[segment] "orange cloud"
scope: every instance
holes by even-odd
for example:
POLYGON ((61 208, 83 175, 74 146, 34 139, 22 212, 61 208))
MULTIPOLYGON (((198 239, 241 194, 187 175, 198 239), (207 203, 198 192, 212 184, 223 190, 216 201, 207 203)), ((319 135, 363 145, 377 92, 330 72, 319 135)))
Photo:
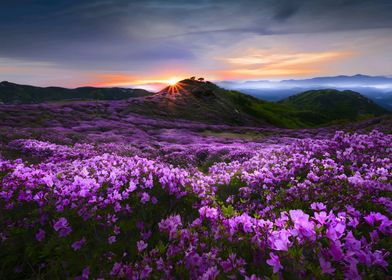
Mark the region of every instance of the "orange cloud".
POLYGON ((217 71, 226 78, 240 78, 263 77, 295 76, 306 75, 310 75, 320 73, 322 68, 329 63, 352 55, 351 52, 332 51, 320 52, 312 52, 306 53, 302 52, 294 53, 273 53, 261 50, 251 50, 248 53, 226 58, 218 58, 226 64, 229 69, 220 71, 217 71))
MULTIPOLYGON (((261 78, 308 76, 322 73, 326 66, 332 62, 353 55, 349 52, 337 51, 311 52, 286 52, 280 53, 269 51, 252 49, 245 52, 239 55, 235 55, 218 59, 223 62, 222 68, 217 70, 204 70, 203 76, 212 80, 227 80, 261 78)), ((172 79, 177 81, 193 75, 191 74, 185 74, 185 71, 169 69, 161 69, 162 72, 150 73, 150 76, 139 74, 138 75, 123 73, 100 73, 92 74, 91 79, 93 85, 100 87, 127 87, 144 88, 152 91, 156 91, 168 85, 173 83, 172 79)))
POLYGON ((153 91, 162 89, 164 87, 173 83, 174 79, 176 82, 189 76, 187 75, 176 75, 158 76, 145 78, 141 76, 130 75, 121 73, 109 73, 101 74, 102 73, 93 75, 91 79, 93 86, 100 87, 133 87, 142 88, 153 91))
POLYGON ((92 79, 93 81, 93 85, 98 87, 105 86, 109 86, 107 87, 114 86, 122 86, 131 85, 137 81, 137 77, 131 75, 121 74, 115 74, 117 73, 110 74, 107 73, 103 74, 97 74, 93 75, 92 79))

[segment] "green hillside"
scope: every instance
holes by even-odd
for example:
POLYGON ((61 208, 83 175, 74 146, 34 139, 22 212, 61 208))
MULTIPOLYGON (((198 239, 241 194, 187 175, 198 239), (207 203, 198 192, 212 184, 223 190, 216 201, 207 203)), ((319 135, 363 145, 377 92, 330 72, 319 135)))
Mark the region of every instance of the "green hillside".
POLYGON ((320 90, 311 90, 287 98, 279 102, 279 104, 288 106, 298 110, 308 111, 313 112, 319 115, 322 122, 330 122, 346 120, 347 121, 355 121, 370 117, 378 116, 389 113, 388 111, 367 98, 356 92, 348 90, 341 91, 333 89, 324 89, 320 90))
POLYGON ((155 94, 142 90, 137 89, 84 87, 73 89, 54 87, 43 88, 24 85, 19 85, 7 82, 0 82, 0 103, 11 104, 25 104, 49 102, 57 102, 67 100, 74 102, 81 100, 120 100, 129 99, 117 112, 124 115, 131 113, 135 113, 163 119, 181 119, 207 123, 252 126, 274 126, 286 128, 314 127, 331 123, 345 121, 355 121, 374 116, 378 116, 389 112, 358 93, 351 91, 325 90, 311 90, 292 96, 277 103, 265 101, 237 91, 226 90, 210 82, 200 81, 193 79, 185 79, 173 86, 169 86, 155 94))
POLYGON ((288 128, 307 127, 316 125, 322 122, 319 115, 310 111, 305 112, 300 110, 294 109, 282 104, 264 101, 237 91, 225 90, 210 82, 198 81, 189 79, 185 79, 173 87, 167 87, 155 95, 141 99, 132 100, 130 105, 126 108, 127 112, 134 112, 162 118, 181 119, 191 120, 210 123, 216 123, 242 125, 270 125, 288 128))
POLYGON ((136 97, 151 95, 153 93, 140 89, 112 88, 83 87, 72 89, 57 87, 38 87, 27 85, 20 85, 4 81, 0 83, 0 102, 7 104, 26 104, 50 102, 68 100, 119 100, 136 97))

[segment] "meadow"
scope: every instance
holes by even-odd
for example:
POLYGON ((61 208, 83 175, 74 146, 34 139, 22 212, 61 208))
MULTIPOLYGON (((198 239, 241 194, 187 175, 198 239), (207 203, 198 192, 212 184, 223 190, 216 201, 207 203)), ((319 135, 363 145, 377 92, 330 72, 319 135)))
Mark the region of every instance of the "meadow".
POLYGON ((388 279, 391 270, 392 228, 392 120, 386 117, 353 124, 311 129, 281 129, 266 125, 261 128, 206 124, 188 121, 153 118, 130 113, 121 114, 124 103, 100 101, 28 105, 1 105, 0 152, 0 279, 298 279, 388 279))

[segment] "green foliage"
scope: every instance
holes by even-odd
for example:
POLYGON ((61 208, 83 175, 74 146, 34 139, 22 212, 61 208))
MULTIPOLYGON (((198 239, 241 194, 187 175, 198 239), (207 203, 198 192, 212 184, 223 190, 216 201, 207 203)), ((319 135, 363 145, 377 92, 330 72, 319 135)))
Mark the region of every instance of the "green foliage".
POLYGON ((216 196, 219 201, 224 202, 231 196, 237 196, 241 187, 245 186, 245 183, 243 182, 235 176, 234 176, 229 183, 229 184, 224 185, 220 185, 217 187, 216 196))

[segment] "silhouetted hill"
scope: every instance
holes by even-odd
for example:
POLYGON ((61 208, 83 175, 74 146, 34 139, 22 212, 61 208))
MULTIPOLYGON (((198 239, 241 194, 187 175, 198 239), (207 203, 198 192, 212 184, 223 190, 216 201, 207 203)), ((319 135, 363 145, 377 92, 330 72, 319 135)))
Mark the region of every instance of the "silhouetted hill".
POLYGON ((196 80, 186 79, 179 82, 174 86, 169 86, 152 96, 130 100, 130 103, 126 110, 132 112, 158 117, 184 119, 212 123, 240 124, 245 125, 264 125, 268 124, 288 128, 309 126, 319 124, 313 120, 318 120, 317 114, 310 112, 303 112, 299 110, 291 108, 285 105, 264 101, 237 91, 225 90, 210 82, 201 82, 196 80))
POLYGON ((299 110, 311 111, 320 114, 323 119, 327 122, 342 120, 348 120, 353 121, 369 117, 382 115, 388 113, 388 111, 367 98, 356 92, 348 90, 341 91, 333 89, 325 89, 321 90, 311 90, 286 98, 278 103, 283 104, 299 110))
POLYGON ((20 85, 4 81, 0 83, 0 102, 7 104, 22 104, 39 103, 66 100, 120 100, 135 97, 151 95, 151 93, 145 90, 139 89, 110 88, 83 87, 72 89, 57 87, 38 87, 26 85, 20 85))

